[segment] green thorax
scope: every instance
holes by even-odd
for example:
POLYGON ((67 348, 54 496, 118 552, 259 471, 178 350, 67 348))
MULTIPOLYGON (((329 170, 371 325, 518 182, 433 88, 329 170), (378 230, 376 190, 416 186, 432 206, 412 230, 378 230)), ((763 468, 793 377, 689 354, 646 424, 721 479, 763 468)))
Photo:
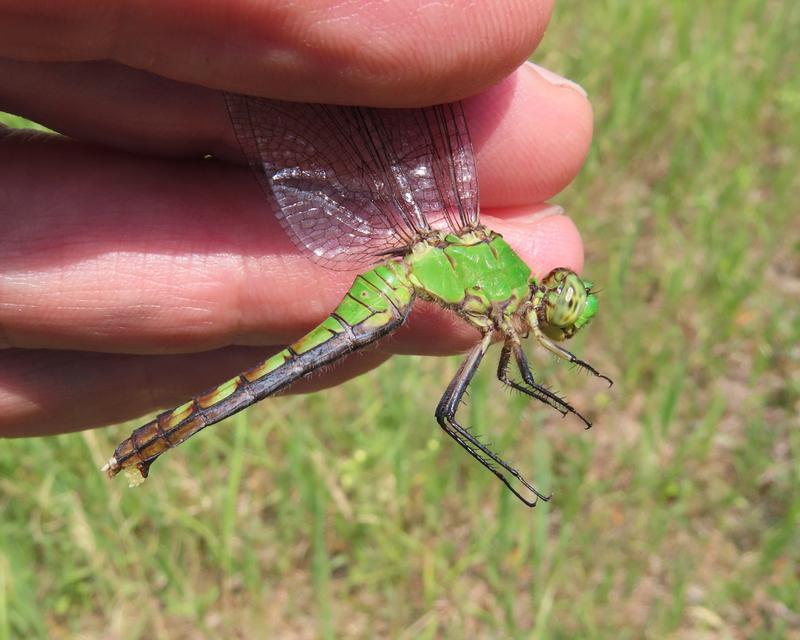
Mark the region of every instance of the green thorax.
MULTIPOLYGON (((500 235, 482 227, 460 235, 445 234, 417 243, 405 260, 409 269, 409 279, 421 297, 433 300, 447 307, 454 308, 467 318, 485 316, 495 307, 500 307, 507 313, 513 313, 522 302, 529 298, 531 270, 504 240, 500 235)), ((481 327, 484 322, 475 322, 481 327)))

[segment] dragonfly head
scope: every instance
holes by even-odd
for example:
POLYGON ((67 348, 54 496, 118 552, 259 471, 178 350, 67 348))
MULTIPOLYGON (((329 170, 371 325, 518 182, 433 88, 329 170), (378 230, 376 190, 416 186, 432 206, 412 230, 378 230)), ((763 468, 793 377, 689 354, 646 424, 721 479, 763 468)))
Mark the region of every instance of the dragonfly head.
POLYGON ((582 279, 574 272, 565 268, 557 268, 544 277, 534 292, 533 304, 539 326, 544 334, 553 340, 560 341, 570 338, 593 318, 597 311, 598 305, 597 297, 592 291, 592 282, 582 279))

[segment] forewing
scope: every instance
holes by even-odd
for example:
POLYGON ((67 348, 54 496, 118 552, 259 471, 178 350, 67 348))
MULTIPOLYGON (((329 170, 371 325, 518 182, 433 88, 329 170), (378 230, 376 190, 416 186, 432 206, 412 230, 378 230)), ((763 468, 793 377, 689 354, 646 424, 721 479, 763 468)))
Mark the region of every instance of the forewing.
POLYGON ((226 100, 238 141, 262 188, 276 202, 276 216, 297 246, 316 261, 336 270, 375 262, 384 256, 403 252, 420 236, 434 228, 448 227, 457 232, 476 224, 478 197, 473 154, 460 104, 418 109, 395 110, 292 103, 228 94, 226 100))
POLYGON ((386 121, 392 146, 415 202, 430 226, 436 229, 446 228, 457 233, 479 225, 479 197, 475 159, 461 103, 450 103, 422 109, 378 110, 386 121))

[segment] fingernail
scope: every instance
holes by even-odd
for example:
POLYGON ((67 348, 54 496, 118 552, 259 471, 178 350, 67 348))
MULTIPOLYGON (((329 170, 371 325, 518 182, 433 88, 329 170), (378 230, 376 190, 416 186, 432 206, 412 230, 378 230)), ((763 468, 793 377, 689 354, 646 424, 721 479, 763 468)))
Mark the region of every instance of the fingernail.
POLYGON ((527 60, 526 64, 530 66, 533 70, 549 83, 555 86, 571 88, 581 94, 583 97, 588 98, 588 95, 585 89, 580 85, 575 82, 558 75, 552 71, 527 60))

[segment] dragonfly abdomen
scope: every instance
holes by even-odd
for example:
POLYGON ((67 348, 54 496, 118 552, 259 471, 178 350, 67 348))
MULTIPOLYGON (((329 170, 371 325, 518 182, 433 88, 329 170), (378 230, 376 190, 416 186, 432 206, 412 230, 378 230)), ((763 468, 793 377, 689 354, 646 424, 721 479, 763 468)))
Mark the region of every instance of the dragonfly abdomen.
POLYGON ((220 421, 257 402, 278 392, 305 375, 384 336, 402 323, 410 311, 415 292, 408 281, 406 265, 401 261, 391 261, 359 275, 336 309, 320 324, 294 343, 252 368, 180 406, 164 413, 137 429, 119 445, 104 469, 110 477, 125 469, 131 469, 130 484, 136 484, 147 477, 150 465, 165 451, 178 445, 205 427, 220 421))

